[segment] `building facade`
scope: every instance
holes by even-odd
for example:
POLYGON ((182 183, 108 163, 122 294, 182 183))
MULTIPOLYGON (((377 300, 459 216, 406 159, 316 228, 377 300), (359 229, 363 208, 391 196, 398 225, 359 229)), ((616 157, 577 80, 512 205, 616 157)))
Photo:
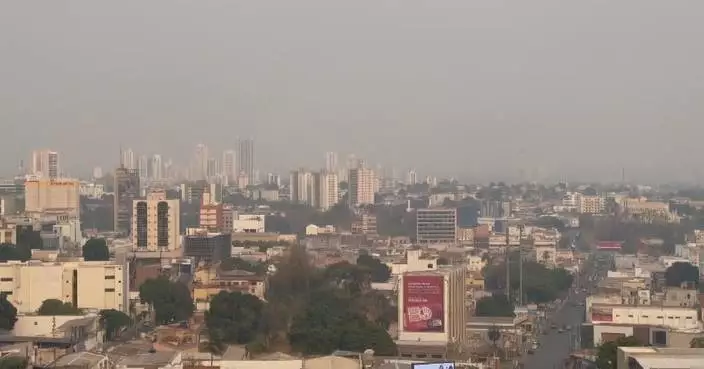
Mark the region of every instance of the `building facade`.
POLYGON ((174 250, 179 248, 180 244, 179 240, 180 220, 180 211, 179 207, 180 203, 178 199, 167 199, 164 190, 151 192, 145 200, 133 200, 132 235, 133 250, 138 251, 153 251, 174 250))
POLYGON ((124 312, 128 307, 126 303, 128 282, 126 266, 109 262, 96 261, 88 262, 59 262, 45 263, 33 261, 23 263, 19 262, 0 263, 0 293, 6 294, 9 300, 17 309, 19 313, 34 313, 41 306, 42 302, 48 299, 55 299, 73 304, 78 309, 115 309, 124 312))
POLYGON ((366 168, 362 165, 361 166, 349 170, 349 203, 350 207, 358 207, 364 205, 369 205, 374 204, 375 186, 375 175, 373 170, 366 168))
POLYGON ((430 209, 418 209, 416 213, 416 241, 421 244, 444 243, 455 243, 457 239, 457 213, 456 209, 449 209, 434 208, 430 209))
POLYGON ((80 216, 80 193, 79 189, 80 185, 79 181, 74 179, 32 177, 25 181, 25 211, 32 213, 56 212, 63 213, 76 218, 80 216))
POLYGON ((132 217, 133 201, 139 197, 140 193, 140 183, 138 169, 131 169, 121 166, 115 170, 114 183, 114 203, 113 207, 114 217, 114 231, 127 235, 130 234, 132 217))

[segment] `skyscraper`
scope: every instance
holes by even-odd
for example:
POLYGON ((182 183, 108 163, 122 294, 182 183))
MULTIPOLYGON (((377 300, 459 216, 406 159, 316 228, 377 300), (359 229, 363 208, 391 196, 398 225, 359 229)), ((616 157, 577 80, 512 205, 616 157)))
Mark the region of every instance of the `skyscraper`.
POLYGON ((350 207, 356 207, 369 204, 374 204, 375 184, 375 178, 374 171, 367 168, 360 161, 360 165, 356 168, 349 171, 349 203, 350 207))
POLYGON ((141 155, 139 156, 138 165, 138 170, 139 176, 142 181, 146 180, 149 176, 149 161, 146 155, 141 155))
POLYGON ((326 211, 338 203, 339 196, 338 192, 339 188, 337 173, 322 171, 313 175, 313 185, 315 193, 315 197, 312 205, 323 211, 326 211))
POLYGON ((240 139, 238 143, 238 168, 239 174, 244 173, 248 180, 248 183, 251 184, 255 182, 254 178, 255 158, 254 139, 240 139))
POLYGON ((178 199, 167 199, 164 190, 156 190, 149 194, 146 200, 133 200, 132 223, 132 240, 134 251, 149 251, 172 250, 179 248, 180 214, 179 207, 180 203, 178 199))
POLYGON ((336 173, 338 168, 338 156, 336 152, 328 152, 325 154, 326 164, 325 168, 327 172, 332 173, 336 173))
POLYGON ((137 168, 135 159, 135 155, 133 150, 129 148, 121 152, 121 166, 125 168, 130 170, 135 169, 137 168))
POLYGON ((44 149, 46 150, 37 150, 32 152, 32 174, 39 177, 50 178, 57 178, 59 175, 59 156, 58 152, 44 149))
POLYGON ((162 180, 163 178, 163 167, 161 155, 157 154, 155 154, 152 158, 151 163, 151 167, 150 174, 152 179, 157 180, 162 180))
POLYGON ((207 176, 208 166, 208 147, 203 144, 198 144, 195 149, 193 158, 191 163, 190 174, 191 180, 205 180, 207 176))
POLYGON ((296 203, 312 205, 313 201, 313 188, 312 173, 303 168, 291 172, 290 187, 290 198, 291 202, 296 203))
POLYGON ((119 166, 115 171, 114 180, 114 231, 126 234, 130 234, 130 228, 132 217, 133 200, 138 198, 140 193, 140 185, 139 174, 136 169, 128 169, 123 166, 119 166))
POLYGON ((227 150, 223 152, 222 165, 222 175, 227 178, 230 183, 233 183, 236 179, 238 175, 237 168, 236 158, 236 154, 234 150, 227 150))

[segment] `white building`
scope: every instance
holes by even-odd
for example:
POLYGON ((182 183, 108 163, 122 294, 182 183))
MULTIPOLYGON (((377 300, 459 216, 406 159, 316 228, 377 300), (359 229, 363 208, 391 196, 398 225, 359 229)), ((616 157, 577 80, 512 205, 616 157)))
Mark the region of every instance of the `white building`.
POLYGON ((19 313, 33 313, 39 308, 44 300, 55 299, 72 304, 79 309, 113 309, 124 311, 130 306, 126 303, 129 280, 126 266, 109 262, 96 261, 88 262, 58 262, 46 263, 34 261, 24 262, 12 262, 0 263, 0 293, 6 294, 9 300, 17 309, 19 313))
POLYGON ((233 227, 232 231, 235 233, 265 233, 265 216, 257 214, 233 214, 233 227))
POLYGON ((350 207, 357 207, 363 205, 367 205, 374 204, 375 184, 375 175, 373 170, 362 166, 349 170, 349 201, 350 207))
POLYGON ((663 326, 674 330, 685 331, 700 331, 702 328, 702 324, 698 319, 698 312, 696 308, 655 306, 651 305, 633 305, 599 304, 591 304, 588 314, 587 319, 590 323, 597 324, 605 323, 610 324, 622 324, 645 325, 663 326))
POLYGON ((321 172, 319 173, 315 173, 314 178, 314 188, 316 192, 316 197, 314 202, 316 207, 322 211, 327 211, 337 203, 339 198, 339 187, 337 174, 333 172, 321 172))

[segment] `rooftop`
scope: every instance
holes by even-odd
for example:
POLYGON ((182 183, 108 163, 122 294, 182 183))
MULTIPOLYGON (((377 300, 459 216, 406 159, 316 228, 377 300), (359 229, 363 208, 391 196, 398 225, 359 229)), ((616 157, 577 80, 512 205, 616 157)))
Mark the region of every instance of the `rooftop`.
POLYGON ((54 367, 79 367, 92 368, 107 357, 102 355, 84 351, 84 352, 71 353, 63 356, 56 360, 51 366, 54 367))

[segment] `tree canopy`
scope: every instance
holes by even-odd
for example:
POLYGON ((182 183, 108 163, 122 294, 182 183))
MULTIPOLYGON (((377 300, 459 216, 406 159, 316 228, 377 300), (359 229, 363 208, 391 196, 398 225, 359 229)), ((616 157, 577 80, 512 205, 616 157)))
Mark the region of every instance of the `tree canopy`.
POLYGON ((50 316, 55 315, 80 315, 81 313, 80 309, 75 308, 72 303, 67 302, 63 302, 57 299, 48 299, 44 300, 37 311, 38 315, 50 316))
MULTIPOLYGON (((246 344, 251 351, 290 351, 306 354, 328 354, 335 350, 347 350, 362 351, 370 348, 381 354, 396 354, 395 344, 386 331, 392 321, 396 319, 397 313, 388 298, 370 288, 374 271, 370 267, 343 262, 332 265, 324 269, 318 269, 312 266, 304 247, 292 246, 284 260, 277 265, 277 272, 270 277, 265 303, 252 296, 225 292, 217 295, 211 302, 206 318, 214 350, 218 350, 224 343, 246 344)), ((364 258, 361 264, 379 266, 364 258)))
POLYGON ((11 302, 7 298, 6 294, 2 293, 0 296, 0 329, 8 330, 12 330, 17 320, 17 310, 11 302))
POLYGON ((560 232, 564 231, 566 227, 564 222, 560 219, 554 216, 542 216, 537 218, 536 223, 537 226, 545 228, 552 228, 556 229, 560 232))
POLYGON ((192 315, 195 307, 188 287, 182 283, 170 281, 167 277, 161 276, 157 278, 149 279, 142 284, 139 289, 140 299, 145 302, 151 305, 155 311, 155 316, 156 324, 168 324, 189 319, 192 315))
POLYGON ((632 336, 628 336, 626 337, 621 337, 614 341, 605 342, 598 347, 596 363, 598 369, 617 369, 617 347, 627 347, 642 346, 642 343, 638 341, 638 339, 632 336))
MULTIPOLYGON (((523 261, 523 288, 525 301, 532 303, 543 303, 552 301, 558 298, 560 293, 567 290, 572 284, 573 276, 563 268, 557 268, 551 269, 539 263, 531 261, 523 261)), ((486 285, 489 290, 501 290, 505 289, 506 283, 506 267, 504 262, 499 264, 487 266, 484 273, 486 285)), ((518 290, 520 283, 519 267, 517 261, 519 257, 516 252, 512 257, 510 276, 511 278, 510 284, 512 292, 518 290)), ((514 292, 512 296, 516 296, 514 292)))
POLYGON ((475 315, 478 316, 505 317, 514 317, 514 306, 508 299, 505 294, 500 294, 496 293, 491 296, 483 297, 477 301, 475 315))
POLYGON ((83 258, 87 261, 107 261, 110 259, 110 255, 108 247, 105 238, 90 238, 85 244, 82 249, 83 258))
POLYGON ((9 354, 0 358, 0 369, 26 369, 28 366, 28 359, 24 356, 20 356, 16 354, 9 354))
POLYGON ((258 275, 262 275, 266 274, 267 270, 266 264, 258 262, 251 262, 238 257, 230 257, 223 260, 220 264, 220 269, 227 271, 236 270, 240 270, 249 272, 254 273, 258 275))
POLYGON ((687 262, 676 262, 666 270, 665 275, 666 285, 673 287, 681 287, 684 283, 695 288, 699 285, 699 268, 687 262))
POLYGON ((100 321, 105 329, 106 333, 106 340, 111 341, 115 339, 119 334, 122 329, 128 327, 131 323, 131 318, 123 312, 113 309, 106 309, 100 311, 100 321))
POLYGON ((357 259, 357 265, 367 268, 371 274, 371 278, 372 282, 388 282, 391 276, 391 271, 389 267, 378 259, 371 256, 367 254, 360 254, 357 259))
POLYGON ((211 344, 218 351, 221 353, 226 343, 233 344, 247 344, 253 341, 257 337, 263 310, 264 304, 261 300, 254 296, 237 292, 228 292, 222 291, 210 301, 210 307, 205 315, 205 319, 211 344))

